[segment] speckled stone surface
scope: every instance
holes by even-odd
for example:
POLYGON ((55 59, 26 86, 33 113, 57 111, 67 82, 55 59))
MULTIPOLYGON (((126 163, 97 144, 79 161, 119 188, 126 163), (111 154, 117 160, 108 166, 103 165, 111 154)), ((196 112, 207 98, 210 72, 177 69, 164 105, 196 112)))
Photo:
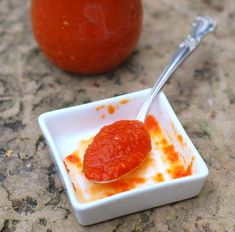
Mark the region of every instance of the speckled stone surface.
POLYGON ((105 232, 144 231, 148 232, 155 231, 190 231, 194 232, 235 231, 235 116, 235 0, 229 0, 222 1, 216 0, 192 1, 180 0, 175 1, 167 0, 143 0, 145 14, 143 31, 138 45, 133 54, 128 61, 116 70, 105 75, 93 76, 82 76, 65 73, 48 62, 38 48, 32 36, 29 17, 29 9, 30 5, 28 0, 0 0, 0 7, 0 232, 20 231, 18 232, 38 231, 54 232, 67 231, 100 231, 105 232), (197 14, 207 14, 215 17, 219 25, 216 33, 207 37, 195 54, 190 57, 177 72, 165 88, 165 92, 183 125, 209 167, 210 175, 203 189, 198 197, 180 202, 137 213, 87 227, 83 227, 78 224, 71 209, 65 192, 55 170, 37 123, 37 117, 42 113, 50 110, 84 103, 150 87, 154 83, 156 74, 159 74, 178 44, 188 32, 193 18, 197 14))

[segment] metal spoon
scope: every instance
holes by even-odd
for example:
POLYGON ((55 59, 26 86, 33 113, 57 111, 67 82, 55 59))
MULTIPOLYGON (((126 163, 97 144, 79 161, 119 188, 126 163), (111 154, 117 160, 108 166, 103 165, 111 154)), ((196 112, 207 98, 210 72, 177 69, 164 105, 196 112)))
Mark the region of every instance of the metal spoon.
MULTIPOLYGON (((166 82, 180 65, 198 46, 202 38, 203 38, 210 32, 214 31, 216 26, 215 22, 212 18, 208 17, 203 17, 199 16, 195 18, 193 25, 193 29, 191 35, 188 35, 184 41, 179 45, 179 48, 173 56, 168 64, 165 68, 157 81, 153 87, 150 93, 147 97, 145 101, 138 114, 136 119, 144 123, 146 117, 150 109, 152 103, 166 82)), ((91 182, 96 183, 109 183, 117 180, 123 177, 133 171, 133 170, 116 179, 107 181, 94 181, 90 180, 91 182)))
POLYGON ((201 39, 205 37, 209 33, 214 31, 216 27, 216 22, 211 17, 205 16, 206 17, 197 16, 194 21, 191 35, 188 35, 184 41, 180 44, 178 49, 171 59, 167 66, 165 68, 157 81, 153 87, 150 93, 147 97, 137 116, 137 120, 144 122, 147 115, 150 109, 151 105, 153 101, 161 90, 166 82, 185 59, 197 48, 200 43, 201 39))

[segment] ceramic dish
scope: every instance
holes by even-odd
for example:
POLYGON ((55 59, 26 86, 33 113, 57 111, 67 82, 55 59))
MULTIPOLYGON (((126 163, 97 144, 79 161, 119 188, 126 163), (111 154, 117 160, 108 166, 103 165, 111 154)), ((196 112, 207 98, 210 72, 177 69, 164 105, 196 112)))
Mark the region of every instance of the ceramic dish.
POLYGON ((180 155, 180 158, 186 166, 193 158, 193 166, 191 175, 175 179, 170 179, 157 183, 150 184, 137 188, 115 194, 104 198, 86 202, 82 202, 77 195, 63 161, 67 155, 72 153, 77 147, 80 140, 96 134, 102 126, 121 119, 134 119, 136 116, 140 107, 149 91, 149 89, 132 93, 99 101, 77 106, 53 111, 42 114, 39 118, 39 124, 46 141, 61 180, 68 194, 68 197, 74 210, 76 217, 80 224, 85 225, 93 224, 102 221, 150 208, 193 197, 198 195, 208 175, 208 169, 206 165, 190 140, 176 116, 165 95, 162 91, 152 105, 150 113, 156 118, 165 136, 174 146, 177 151, 180 155), (179 142, 178 136, 180 136, 183 143, 179 142))

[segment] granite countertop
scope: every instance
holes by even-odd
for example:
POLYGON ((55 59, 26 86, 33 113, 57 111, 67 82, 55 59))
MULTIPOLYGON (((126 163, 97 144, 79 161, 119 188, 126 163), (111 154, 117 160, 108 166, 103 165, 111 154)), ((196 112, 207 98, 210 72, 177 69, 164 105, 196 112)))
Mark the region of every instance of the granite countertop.
POLYGON ((235 117, 235 22, 235 5, 234 0, 221 1, 217 0, 190 1, 182 0, 173 1, 167 0, 143 0, 145 14, 143 31, 138 45, 133 54, 128 61, 116 70, 105 75, 93 76, 83 76, 68 74, 58 69, 47 61, 37 46, 32 36, 29 18, 29 10, 30 4, 28 0, 0 0, 0 166, 0 232, 20 231, 25 232, 50 231, 104 231, 122 232, 127 231, 191 231, 195 232, 204 231, 235 231, 235 212, 234 208, 235 196, 235 117), (150 87, 154 83, 156 75, 160 73, 178 44, 189 31, 193 18, 198 14, 202 15, 207 14, 215 17, 219 25, 217 31, 212 35, 208 36, 197 51, 183 65, 167 85, 164 90, 178 116, 190 137, 209 167, 210 175, 199 196, 191 199, 144 211, 87 227, 83 227, 78 224, 73 213, 62 185, 55 170, 37 123, 37 117, 42 113, 50 110, 84 103, 150 87))

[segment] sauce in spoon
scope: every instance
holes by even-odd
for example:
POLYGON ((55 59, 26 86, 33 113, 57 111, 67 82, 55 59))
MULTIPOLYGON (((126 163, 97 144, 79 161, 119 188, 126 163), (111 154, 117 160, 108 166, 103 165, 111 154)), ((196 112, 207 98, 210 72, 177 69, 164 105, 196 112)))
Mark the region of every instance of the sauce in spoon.
POLYGON ((86 151, 84 156, 83 167, 83 171, 86 178, 91 181, 97 183, 106 183, 111 181, 116 180, 126 175, 131 172, 136 168, 144 161, 148 154, 151 150, 151 141, 149 133, 146 130, 143 123, 137 120, 121 120, 107 126, 103 127, 95 137, 92 144, 90 144, 86 151))

